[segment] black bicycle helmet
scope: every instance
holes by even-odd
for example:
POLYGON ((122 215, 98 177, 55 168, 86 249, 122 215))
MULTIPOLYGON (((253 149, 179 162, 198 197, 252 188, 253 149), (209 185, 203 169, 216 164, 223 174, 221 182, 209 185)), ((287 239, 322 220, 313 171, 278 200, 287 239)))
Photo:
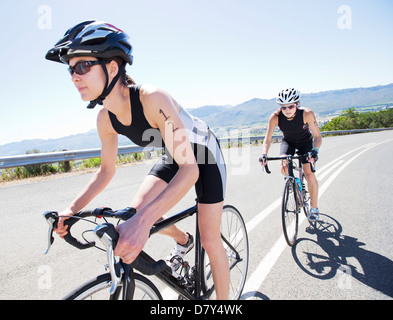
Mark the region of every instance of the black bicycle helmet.
POLYGON ((95 20, 89 20, 81 23, 69 29, 62 38, 56 43, 54 47, 47 52, 46 59, 53 61, 67 64, 71 58, 81 56, 89 56, 96 57, 100 62, 106 76, 106 84, 102 93, 98 98, 90 102, 88 108, 93 108, 98 104, 102 105, 103 100, 109 94, 120 77, 125 71, 125 67, 126 63, 133 64, 132 45, 130 44, 128 35, 116 27, 108 23, 95 20), (120 57, 125 63, 120 67, 119 72, 108 87, 108 75, 105 62, 115 57, 120 57))
POLYGON ((65 34, 46 55, 46 59, 57 62, 67 63, 72 57, 81 56, 92 56, 98 58, 107 59, 115 57, 120 57, 132 66, 133 61, 132 50, 132 45, 130 44, 128 35, 116 27, 108 23, 94 20, 90 20, 81 23, 68 30, 65 34))

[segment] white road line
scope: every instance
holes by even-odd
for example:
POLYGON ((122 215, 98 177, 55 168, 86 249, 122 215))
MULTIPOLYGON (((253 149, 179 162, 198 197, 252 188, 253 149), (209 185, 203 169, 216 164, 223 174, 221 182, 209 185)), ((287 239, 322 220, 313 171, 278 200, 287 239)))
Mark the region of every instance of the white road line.
MULTIPOLYGON (((259 264, 255 270, 248 279, 244 288, 243 293, 257 292, 261 286, 267 275, 268 275, 278 259, 287 246, 283 234, 276 242, 272 248, 259 264)), ((340 173, 354 160, 362 154, 367 151, 374 147, 383 143, 392 140, 389 140, 378 143, 373 144, 369 144, 355 149, 338 158, 334 162, 342 158, 351 153, 360 149, 365 148, 365 149, 357 154, 349 160, 335 172, 331 175, 327 181, 320 187, 319 192, 319 196, 321 196, 340 173)), ((299 225, 305 220, 305 215, 300 215, 299 225)), ((277 200, 269 207, 269 208, 276 204, 277 200)), ((251 226, 255 228, 256 224, 251 226)), ((252 222, 255 218, 251 220, 252 222)), ((261 214, 264 212, 263 210, 261 214)))
POLYGON ((277 199, 265 209, 257 215, 247 223, 246 222, 246 227, 247 233, 249 233, 259 224, 272 212, 278 207, 280 206, 282 199, 281 197, 277 199))
POLYGON ((341 165, 344 161, 343 159, 342 159, 338 161, 327 170, 322 173, 323 174, 316 173, 316 176, 319 182, 320 181, 322 180, 327 176, 336 168, 341 165))

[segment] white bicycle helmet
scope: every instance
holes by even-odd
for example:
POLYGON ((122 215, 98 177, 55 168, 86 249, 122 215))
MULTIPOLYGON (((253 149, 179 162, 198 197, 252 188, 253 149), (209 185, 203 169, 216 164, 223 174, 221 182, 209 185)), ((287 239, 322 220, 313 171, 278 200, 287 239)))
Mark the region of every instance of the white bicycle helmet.
POLYGON ((276 102, 279 104, 286 104, 295 103, 300 101, 300 92, 297 90, 293 88, 289 88, 281 91, 278 95, 276 99, 276 102))

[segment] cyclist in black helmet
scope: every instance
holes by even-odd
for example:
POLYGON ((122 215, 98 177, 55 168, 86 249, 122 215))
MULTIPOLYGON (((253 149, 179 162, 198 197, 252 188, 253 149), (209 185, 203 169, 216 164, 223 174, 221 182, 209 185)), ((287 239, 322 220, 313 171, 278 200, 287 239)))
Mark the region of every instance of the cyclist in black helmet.
MULTIPOLYGON (((281 107, 270 116, 266 137, 263 144, 263 154, 262 158, 266 158, 271 144, 271 138, 277 125, 283 133, 283 137, 280 149, 280 155, 294 155, 296 149, 302 154, 311 152, 313 156, 313 161, 317 161, 319 149, 322 143, 322 137, 314 113, 309 109, 300 107, 300 92, 293 88, 288 88, 280 92, 275 100, 281 107)), ((310 164, 304 160, 303 163, 303 169, 307 181, 310 194, 311 204, 310 214, 308 218, 311 222, 319 219, 318 199, 318 183, 314 173, 312 172, 310 164)), ((281 168, 283 174, 288 174, 287 161, 282 161, 281 168)))
MULTIPOLYGON (((98 104, 104 107, 98 112, 97 127, 102 145, 101 166, 87 186, 60 215, 73 215, 83 208, 106 187, 114 175, 118 148, 118 134, 125 135, 138 145, 147 146, 165 147, 165 154, 156 164, 145 179, 131 203, 138 211, 134 217, 118 226, 120 237, 115 253, 127 263, 131 263, 143 248, 148 238, 151 227, 195 185, 198 201, 199 223, 202 244, 209 256, 218 299, 227 299, 229 287, 229 268, 227 256, 220 237, 220 224, 225 192, 226 172, 224 160, 217 140, 205 123, 187 113, 168 93, 149 85, 138 85, 126 74, 125 65, 133 63, 132 47, 127 36, 123 31, 108 23, 93 20, 83 22, 68 30, 64 36, 46 55, 47 59, 68 64, 73 82, 80 94, 83 101, 90 101, 88 108, 93 108, 98 104)), ((176 239, 176 245, 167 259, 172 268, 178 267, 172 257, 177 256, 183 257, 193 246, 192 236, 173 226, 166 229, 164 233, 176 239)), ((62 237, 68 232, 61 218, 56 232, 62 237)))

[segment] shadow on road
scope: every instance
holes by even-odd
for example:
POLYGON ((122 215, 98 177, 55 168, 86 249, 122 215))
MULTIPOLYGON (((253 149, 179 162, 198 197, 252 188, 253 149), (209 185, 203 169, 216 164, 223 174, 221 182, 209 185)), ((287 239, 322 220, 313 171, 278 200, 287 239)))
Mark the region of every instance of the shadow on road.
POLYGON ((248 291, 250 292, 243 293, 240 298, 239 300, 270 300, 267 296, 262 293, 258 291, 248 291))
POLYGON ((393 261, 375 252, 372 252, 362 248, 365 244, 356 238, 342 234, 342 227, 338 221, 330 216, 321 214, 320 220, 315 227, 308 227, 306 231, 310 234, 316 235, 317 241, 306 238, 300 238, 292 249, 292 254, 294 259, 300 268, 306 273, 316 278, 323 279, 330 279, 337 276, 338 284, 341 289, 351 289, 351 279, 354 278, 368 286, 383 293, 389 297, 393 297, 393 261))

